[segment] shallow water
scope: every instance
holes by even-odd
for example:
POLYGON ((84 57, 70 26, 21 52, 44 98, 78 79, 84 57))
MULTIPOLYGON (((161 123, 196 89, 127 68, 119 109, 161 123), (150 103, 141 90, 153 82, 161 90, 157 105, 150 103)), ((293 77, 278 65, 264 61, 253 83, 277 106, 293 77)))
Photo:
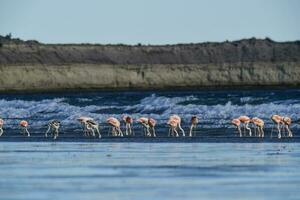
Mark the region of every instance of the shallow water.
POLYGON ((153 143, 25 143, 1 142, 0 147, 0 199, 43 199, 47 200, 58 199, 152 199, 273 199, 299 199, 298 193, 300 186, 300 144, 296 143, 253 143, 249 144, 229 143, 210 144, 204 143, 161 143, 157 144, 153 143))
POLYGON ((294 121, 300 117, 300 90, 293 90, 251 90, 247 91, 235 90, 212 91, 160 92, 101 92, 34 94, 0 94, 0 116, 5 120, 4 133, 0 138, 0 199, 10 200, 27 199, 33 200, 38 199, 120 199, 124 200, 143 199, 262 199, 299 199, 298 194, 300 186, 300 146, 299 127, 295 124, 291 127, 296 137, 277 139, 275 134, 270 139, 271 122, 269 117, 273 114, 289 115, 294 121), (113 138, 106 136, 108 129, 105 119, 111 115, 120 119, 122 114, 131 114, 135 119, 142 116, 156 118, 158 138, 142 138, 142 128, 134 122, 135 137, 113 138), (229 120, 240 115, 258 116, 266 121, 266 138, 245 137, 239 138, 229 120), (167 138, 166 120, 172 114, 178 114, 182 117, 184 130, 188 130, 190 117, 195 114, 201 119, 197 131, 197 138, 167 138), (104 138, 100 139, 83 137, 82 130, 75 118, 83 115, 92 117, 100 123, 104 138), (62 125, 59 138, 55 141, 50 138, 43 138, 49 119, 61 119, 62 125), (28 119, 31 138, 21 135, 18 124, 21 119, 28 119))

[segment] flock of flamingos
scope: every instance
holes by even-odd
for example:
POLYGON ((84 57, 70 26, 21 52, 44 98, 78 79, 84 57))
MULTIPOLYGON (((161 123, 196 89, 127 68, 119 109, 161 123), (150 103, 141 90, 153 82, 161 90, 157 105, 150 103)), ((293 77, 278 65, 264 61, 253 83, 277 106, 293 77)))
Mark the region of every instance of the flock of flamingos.
MULTIPOLYGON (((264 137, 264 121, 258 117, 251 118, 247 116, 241 116, 237 118, 232 120, 230 124, 234 125, 237 129, 240 137, 248 135, 251 136, 264 137), (249 125, 252 122, 254 129, 254 135, 249 125), (244 129, 243 133, 241 127, 242 124, 244 129)), ((129 136, 135 135, 132 130, 133 118, 125 114, 122 118, 125 124, 125 133, 122 132, 121 127, 121 122, 117 119, 113 117, 109 117, 106 121, 110 126, 111 128, 108 133, 108 135, 123 137, 124 135, 129 136)), ((290 128, 292 121, 290 117, 283 116, 277 115, 272 115, 271 118, 278 132, 278 138, 280 139, 285 131, 287 131, 287 137, 293 137, 293 134, 290 128)), ((84 136, 91 136, 95 137, 97 133, 100 139, 101 137, 99 128, 99 124, 92 118, 88 117, 80 117, 76 120, 81 124, 83 128, 83 132, 84 136)), ((168 137, 180 137, 179 130, 180 130, 182 137, 186 136, 185 132, 181 126, 181 117, 177 115, 173 115, 168 119, 167 124, 169 126, 169 130, 168 137)), ((156 137, 155 129, 156 121, 152 118, 141 117, 137 119, 137 122, 141 124, 143 129, 143 133, 145 137, 156 137)), ((47 137, 50 132, 55 140, 59 135, 60 121, 56 120, 51 120, 48 124, 48 128, 44 136, 47 137)), ((192 116, 190 121, 191 125, 189 129, 189 137, 196 136, 195 130, 199 120, 196 116, 192 116)), ((23 134, 30 136, 28 129, 29 124, 27 120, 22 120, 19 124, 23 134)), ((0 118, 0 137, 3 133, 4 120, 0 118)), ((273 131, 273 126, 271 133, 271 136, 273 131)))

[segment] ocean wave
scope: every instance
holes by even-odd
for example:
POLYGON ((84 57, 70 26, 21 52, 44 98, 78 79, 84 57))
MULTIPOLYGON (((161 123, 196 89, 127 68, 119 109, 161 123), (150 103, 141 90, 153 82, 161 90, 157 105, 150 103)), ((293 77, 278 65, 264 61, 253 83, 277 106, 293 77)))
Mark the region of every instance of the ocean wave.
MULTIPOLYGON (((26 119, 35 127, 44 126, 50 119, 60 119, 65 126, 79 126, 76 120, 79 116, 89 116, 100 122, 105 123, 106 118, 113 116, 120 119, 122 114, 129 114, 136 118, 143 116, 155 118, 159 124, 165 124, 169 116, 173 114, 177 114, 181 116, 184 124, 188 124, 191 116, 194 115, 198 116, 203 127, 212 128, 226 127, 230 126, 230 119, 243 115, 247 115, 251 117, 259 117, 266 120, 267 126, 271 125, 270 116, 273 114, 279 114, 289 116, 297 120, 300 116, 300 104, 299 100, 283 100, 257 104, 250 104, 251 98, 243 100, 247 103, 241 104, 235 104, 228 100, 226 104, 205 105, 200 102, 198 97, 192 95, 182 96, 166 96, 153 94, 143 98, 137 103, 118 106, 117 104, 113 105, 113 100, 118 102, 117 98, 114 100, 111 99, 112 105, 103 105, 103 102, 97 101, 94 105, 74 104, 70 104, 68 98, 60 98, 37 100, 23 100, 19 99, 9 100, 4 99, 0 100, 0 116, 5 119, 7 127, 17 126, 18 120, 26 119)), ((94 104, 94 99, 90 99, 92 100, 94 104)))

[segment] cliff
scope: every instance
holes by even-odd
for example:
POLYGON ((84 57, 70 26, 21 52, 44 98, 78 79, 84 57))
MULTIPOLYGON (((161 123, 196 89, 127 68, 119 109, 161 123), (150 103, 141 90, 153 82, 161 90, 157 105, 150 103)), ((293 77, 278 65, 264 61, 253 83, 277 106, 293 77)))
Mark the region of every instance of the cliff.
POLYGON ((180 87, 185 88, 211 87, 264 86, 300 86, 300 42, 275 42, 269 39, 262 40, 253 38, 238 41, 217 43, 184 44, 170 45, 137 45, 133 46, 125 45, 69 44, 43 44, 36 41, 24 41, 7 37, 0 37, 0 91, 18 91, 39 90, 44 91, 70 89, 160 89, 180 87))

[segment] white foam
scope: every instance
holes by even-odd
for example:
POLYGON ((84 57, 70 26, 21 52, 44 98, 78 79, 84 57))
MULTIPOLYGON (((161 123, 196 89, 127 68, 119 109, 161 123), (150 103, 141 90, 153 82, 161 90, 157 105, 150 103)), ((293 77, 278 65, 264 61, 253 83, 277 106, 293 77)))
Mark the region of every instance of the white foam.
MULTIPOLYGON (((265 103, 254 105, 247 103, 240 105, 236 105, 229 101, 225 104, 207 105, 195 104, 199 99, 194 96, 175 97, 159 96, 153 94, 142 99, 138 104, 125 106, 113 106, 91 105, 86 106, 78 105, 70 105, 65 98, 46 99, 38 101, 16 100, 0 100, 0 116, 6 119, 6 126, 10 127, 14 126, 22 119, 28 119, 31 125, 37 127, 44 125, 51 119, 59 119, 64 124, 68 126, 79 126, 76 120, 79 116, 90 116, 100 122, 105 122, 106 118, 112 116, 120 119, 122 115, 114 113, 106 113, 110 109, 119 109, 124 111, 124 114, 129 113, 135 118, 143 116, 155 118, 159 124, 165 124, 169 116, 173 114, 179 114, 183 119, 183 123, 188 123, 192 115, 196 115, 200 118, 200 122, 207 127, 219 127, 230 126, 230 119, 243 115, 247 115, 251 117, 256 116, 266 120, 267 124, 271 123, 269 119, 272 114, 279 114, 289 116, 295 119, 300 117, 300 104, 299 100, 276 101, 269 103, 265 103), (105 114, 96 112, 96 111, 106 110, 105 114), (192 103, 185 105, 184 104, 192 101, 192 103)), ((245 102, 251 101, 251 99, 246 99, 245 102)))

